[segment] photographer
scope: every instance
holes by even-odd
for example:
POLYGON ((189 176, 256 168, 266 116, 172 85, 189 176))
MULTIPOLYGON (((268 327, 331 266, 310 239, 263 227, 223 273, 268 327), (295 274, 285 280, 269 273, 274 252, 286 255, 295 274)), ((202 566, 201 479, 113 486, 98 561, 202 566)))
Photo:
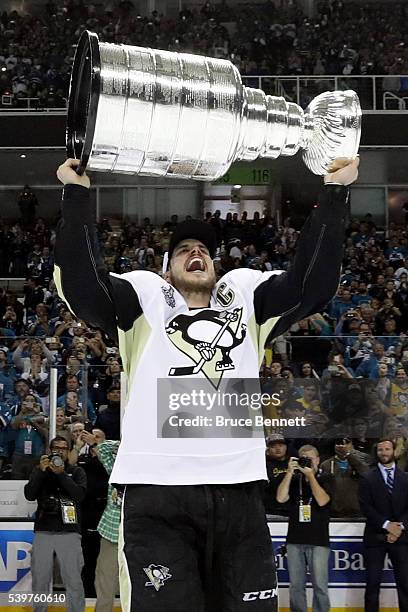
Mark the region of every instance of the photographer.
MULTIPOLYGON (((57 436, 50 443, 50 455, 42 455, 39 466, 34 468, 24 489, 25 498, 30 501, 37 500, 38 504, 34 527, 35 535, 33 543, 31 568, 33 583, 33 592, 38 593, 48 593, 52 579, 54 562, 53 557, 55 552, 59 563, 61 574, 66 590, 68 612, 77 612, 85 608, 84 591, 81 576, 83 564, 80 529, 80 504, 86 494, 86 475, 82 468, 69 465, 67 460, 69 449, 65 439, 57 436)), ((47 608, 46 603, 34 607, 35 612, 45 612, 47 608)))
POLYGON ((277 491, 277 501, 281 503, 288 503, 288 511, 289 519, 287 539, 287 556, 290 579, 290 612, 307 612, 306 589, 307 575, 307 567, 310 574, 313 588, 313 609, 322 612, 330 612, 330 602, 328 592, 328 574, 330 502, 332 495, 332 475, 320 472, 319 467, 320 457, 316 448, 310 445, 304 445, 299 450, 299 458, 290 457, 286 474, 277 491))

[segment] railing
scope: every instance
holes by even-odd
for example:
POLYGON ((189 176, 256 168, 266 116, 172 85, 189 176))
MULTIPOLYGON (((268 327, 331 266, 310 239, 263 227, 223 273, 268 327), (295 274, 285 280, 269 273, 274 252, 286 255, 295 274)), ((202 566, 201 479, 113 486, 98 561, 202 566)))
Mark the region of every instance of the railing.
POLYGON ((270 95, 282 96, 290 102, 294 102, 305 108, 313 98, 324 91, 353 89, 359 96, 362 109, 366 111, 404 111, 408 109, 408 75, 284 75, 280 76, 268 75, 246 75, 242 77, 244 85, 261 89, 270 95))
MULTIPOLYGON (((267 75, 242 75, 244 85, 261 89, 270 95, 282 96, 289 101, 294 102, 305 108, 314 97, 320 93, 330 90, 341 90, 352 89, 356 91, 359 96, 363 111, 403 111, 408 110, 408 75, 267 75)), ((46 112, 57 113, 67 112, 65 107, 46 108, 38 106, 39 98, 18 98, 18 104, 13 94, 5 94, 1 97, 0 112, 46 112)))
POLYGON ((19 113, 35 112, 50 113, 66 113, 67 98, 63 98, 65 105, 62 107, 45 107, 40 104, 40 98, 36 97, 22 97, 16 98, 13 93, 8 93, 1 96, 0 112, 19 113))

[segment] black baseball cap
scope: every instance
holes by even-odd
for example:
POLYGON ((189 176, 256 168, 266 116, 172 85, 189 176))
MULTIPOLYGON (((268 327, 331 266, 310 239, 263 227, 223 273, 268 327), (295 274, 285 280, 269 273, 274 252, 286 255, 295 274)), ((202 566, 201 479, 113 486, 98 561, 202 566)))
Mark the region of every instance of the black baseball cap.
POLYGON ((170 262, 172 256, 175 248, 182 240, 193 239, 198 240, 206 246, 209 252, 211 259, 214 259, 217 247, 216 234, 214 228, 209 224, 203 221, 192 219, 179 223, 172 234, 170 240, 168 254, 168 261, 170 262))

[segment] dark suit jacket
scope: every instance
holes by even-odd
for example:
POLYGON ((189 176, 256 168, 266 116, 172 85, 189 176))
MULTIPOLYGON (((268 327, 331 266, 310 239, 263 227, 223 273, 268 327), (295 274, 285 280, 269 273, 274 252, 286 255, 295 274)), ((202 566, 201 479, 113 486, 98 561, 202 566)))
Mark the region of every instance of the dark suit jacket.
POLYGON ((387 531, 382 528, 382 526, 386 520, 394 521, 403 523, 405 527, 403 533, 394 545, 401 544, 408 544, 408 474, 396 468, 392 496, 388 491, 380 470, 377 465, 367 473, 360 477, 359 497, 362 514, 366 517, 366 525, 364 535, 364 544, 367 546, 377 546, 386 542, 387 531))

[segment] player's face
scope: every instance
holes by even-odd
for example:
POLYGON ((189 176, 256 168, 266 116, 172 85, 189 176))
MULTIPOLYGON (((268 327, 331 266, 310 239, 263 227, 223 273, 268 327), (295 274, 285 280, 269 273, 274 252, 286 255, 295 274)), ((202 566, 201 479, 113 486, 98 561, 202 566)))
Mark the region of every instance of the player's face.
POLYGON ((207 291, 211 291, 216 281, 213 262, 206 247, 201 242, 191 239, 180 241, 174 250, 170 264, 170 269, 168 277, 171 284, 181 291, 195 291, 200 292, 207 291))

